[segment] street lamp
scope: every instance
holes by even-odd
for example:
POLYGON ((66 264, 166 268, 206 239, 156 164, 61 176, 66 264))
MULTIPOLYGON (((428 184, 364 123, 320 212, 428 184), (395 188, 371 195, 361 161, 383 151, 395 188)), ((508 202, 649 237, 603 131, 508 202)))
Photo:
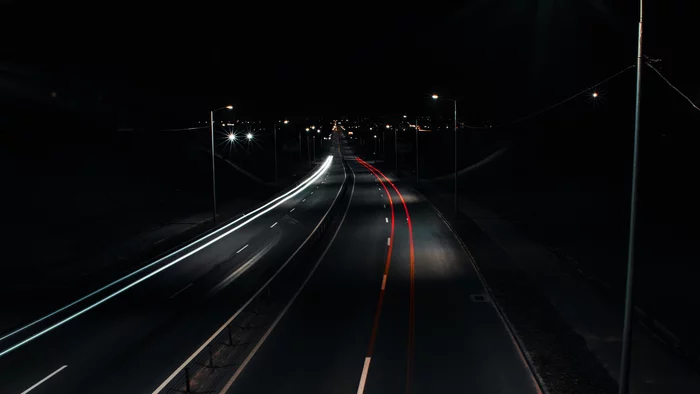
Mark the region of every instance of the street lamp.
POLYGON ((211 140, 211 151, 212 173, 212 190, 213 212, 213 222, 216 222, 217 209, 216 196, 216 190, 215 167, 215 154, 214 121, 214 113, 218 111, 223 109, 232 110, 234 106, 229 105, 224 107, 218 108, 210 111, 211 140))
POLYGON ((228 140, 232 142, 234 142, 236 139, 236 135, 234 133, 230 133, 229 135, 228 133, 228 140))
POLYGON ((598 93, 597 92, 593 92, 592 96, 593 98, 597 98, 598 97, 598 93))
POLYGON ((458 207, 458 177, 457 146, 457 100, 448 98, 444 98, 440 97, 436 94, 434 94, 430 97, 435 100, 441 99, 453 102, 454 108, 454 208, 455 216, 456 218, 458 207))
MULTIPOLYGON (((273 143, 274 147, 273 152, 274 150, 274 176, 275 184, 279 183, 278 182, 277 150, 276 133, 277 127, 277 123, 275 123, 273 129, 273 143)), ((285 120, 284 119, 283 124, 288 124, 290 120, 285 120)))
POLYGON ((253 139, 253 134, 251 133, 247 133, 246 136, 247 140, 250 141, 253 139))

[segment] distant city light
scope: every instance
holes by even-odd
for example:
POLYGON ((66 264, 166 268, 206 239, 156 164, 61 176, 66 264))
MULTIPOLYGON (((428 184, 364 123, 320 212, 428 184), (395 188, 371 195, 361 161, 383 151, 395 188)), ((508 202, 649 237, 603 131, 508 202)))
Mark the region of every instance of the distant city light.
POLYGON ((307 127, 305 130, 308 132, 310 129, 307 127))
POLYGON ((377 137, 377 135, 374 135, 375 140, 377 137))
POLYGON ((315 126, 311 126, 311 129, 315 129, 315 126))
POLYGON ((593 98, 597 98, 598 97, 598 93, 597 92, 593 92, 593 95, 592 93, 593 98))
POLYGON ((247 133, 246 137, 249 141, 253 139, 253 134, 251 133, 247 133))
POLYGON ((282 123, 287 124, 289 123, 289 120, 283 120, 285 121, 282 123))
POLYGON ((404 120, 406 118, 408 117, 405 115, 403 115, 404 120))
POLYGON ((388 123, 386 126, 387 130, 388 129, 391 127, 388 123))
POLYGON ((236 139, 236 135, 234 133, 230 133, 229 135, 228 133, 228 140, 231 141, 235 141, 236 139))
POLYGON ((433 99, 437 99, 440 97, 436 94, 433 94, 432 97, 433 99))
POLYGON ((322 130, 317 130, 317 133, 320 133, 321 131, 322 130))

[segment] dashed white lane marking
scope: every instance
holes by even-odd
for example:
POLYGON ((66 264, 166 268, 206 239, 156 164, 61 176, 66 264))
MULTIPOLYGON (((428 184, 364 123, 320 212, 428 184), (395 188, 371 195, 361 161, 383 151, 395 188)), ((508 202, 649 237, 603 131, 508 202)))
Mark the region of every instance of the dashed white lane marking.
POLYGON ((386 208, 386 204, 385 205, 384 203, 383 208, 386 208))
POLYGON ((278 223, 279 222, 276 222, 269 227, 271 228, 275 227, 278 223))
POLYGON ((40 385, 60 372, 64 369, 67 368, 67 365, 64 365, 58 369, 47 376, 26 390, 20 394, 24 394, 28 393, 40 385))
POLYGON ((190 283, 180 290, 175 293, 169 297, 169 299, 173 299, 174 298, 185 290, 193 285, 193 283, 190 283))
POLYGON ((291 213, 292 212, 296 209, 294 208, 292 208, 289 212, 291 213))
POLYGON ((387 246, 390 246, 390 238, 387 238, 387 246))
POLYGON ((385 218, 386 223, 390 222, 388 220, 388 218, 385 218))
POLYGON ((307 201, 306 200, 306 198, 301 201, 303 202, 307 201))
POLYGON ((236 254, 240 253, 242 251, 248 247, 249 246, 247 243, 246 245, 237 251, 236 254))
POLYGON ((359 385, 357 392, 357 394, 363 394, 364 392, 365 385, 369 367, 371 361, 371 357, 366 357, 365 360, 363 369, 359 385))
POLYGON ((382 283, 381 290, 385 290, 386 283, 387 279, 387 275, 383 275, 383 279, 382 283))
POLYGON ((309 193, 311 194, 315 193, 313 192, 309 193))

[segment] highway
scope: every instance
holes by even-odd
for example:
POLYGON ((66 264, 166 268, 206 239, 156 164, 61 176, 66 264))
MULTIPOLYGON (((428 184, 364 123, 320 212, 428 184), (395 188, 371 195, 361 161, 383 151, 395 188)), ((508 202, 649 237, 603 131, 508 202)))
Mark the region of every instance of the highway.
MULTIPOLYGON (((226 225, 199 242, 181 249, 122 280, 94 285, 105 288, 32 325, 39 316, 0 335, 0 393, 140 393, 151 392, 216 329, 240 307, 305 240, 330 208, 347 176, 337 146, 325 162, 321 162, 308 180, 248 215, 226 225)), ((17 302, 28 295, 18 295, 17 302)))
POLYGON ((458 392, 481 393, 540 393, 535 380, 504 323, 491 302, 467 253, 435 211, 419 194, 384 176, 344 147, 346 159, 355 175, 355 186, 346 218, 335 239, 310 280, 271 334, 237 377, 228 381, 229 393, 438 393, 458 392))
POLYGON ((301 185, 194 244, 188 246, 107 287, 37 323, 0 334, 0 393, 145 393, 174 391, 162 388, 194 352, 289 260, 335 203, 344 184, 348 188, 340 222, 326 242, 317 246, 325 253, 310 254, 312 271, 246 360, 219 387, 226 393, 413 393, 461 392, 480 393, 539 393, 538 386, 513 338, 491 301, 468 254, 433 208, 416 192, 353 155, 340 134, 335 134, 328 159, 301 185))

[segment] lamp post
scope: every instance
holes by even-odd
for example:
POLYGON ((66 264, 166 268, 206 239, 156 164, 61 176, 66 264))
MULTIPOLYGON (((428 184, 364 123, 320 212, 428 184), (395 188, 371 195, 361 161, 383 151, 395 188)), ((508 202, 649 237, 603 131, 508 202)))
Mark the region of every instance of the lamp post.
MULTIPOLYGON (((277 127, 277 123, 275 123, 274 126, 273 130, 274 160, 274 181, 276 186, 278 183, 278 172, 277 151, 277 140, 276 135, 277 127)), ((282 124, 288 124, 289 122, 288 120, 284 120, 282 124)))
POLYGON ((631 359, 631 341, 632 319, 633 302, 632 301, 633 292, 634 258, 637 194, 638 162, 638 146, 639 142, 640 110, 641 70, 643 65, 642 61, 642 33, 643 11, 643 1, 639 1, 639 9, 638 38, 636 88, 635 119, 633 151, 632 176, 630 220, 629 227, 627 272, 625 299, 625 304, 622 339, 622 348, 621 363, 619 381, 619 394, 627 394, 629 391, 629 379, 631 359))
POLYGON ((416 153, 416 183, 418 183, 419 175, 418 168, 419 162, 418 157, 419 134, 418 118, 416 118, 415 128, 416 148, 415 147, 416 153))
POLYGON ((215 153, 214 120, 214 113, 218 111, 223 109, 232 110, 233 106, 229 105, 224 107, 219 108, 210 111, 211 141, 211 151, 212 173, 212 192, 213 212, 213 216, 212 221, 216 222, 217 211, 216 194, 215 164, 215 153))
POLYGON ((435 100, 441 99, 453 102, 454 108, 454 207, 455 219, 458 211, 458 177, 457 146, 457 100, 453 99, 440 97, 436 94, 433 94, 432 97, 435 100))

